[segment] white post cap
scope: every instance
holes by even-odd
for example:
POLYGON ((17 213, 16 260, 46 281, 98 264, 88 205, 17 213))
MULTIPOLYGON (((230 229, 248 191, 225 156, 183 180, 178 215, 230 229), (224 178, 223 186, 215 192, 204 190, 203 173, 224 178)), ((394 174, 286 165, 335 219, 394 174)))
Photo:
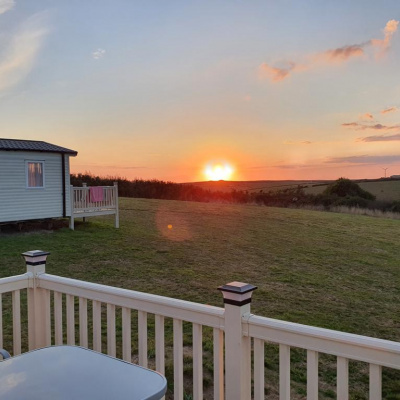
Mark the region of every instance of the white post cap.
POLYGON ((253 285, 241 282, 235 281, 219 287, 217 288, 222 292, 225 304, 229 304, 238 306, 242 306, 251 302, 252 292, 258 288, 253 285))
POLYGON ((47 256, 51 253, 40 250, 35 250, 31 251, 28 251, 24 253, 22 253, 22 255, 25 259, 27 265, 31 265, 33 266, 45 264, 46 262, 47 256))

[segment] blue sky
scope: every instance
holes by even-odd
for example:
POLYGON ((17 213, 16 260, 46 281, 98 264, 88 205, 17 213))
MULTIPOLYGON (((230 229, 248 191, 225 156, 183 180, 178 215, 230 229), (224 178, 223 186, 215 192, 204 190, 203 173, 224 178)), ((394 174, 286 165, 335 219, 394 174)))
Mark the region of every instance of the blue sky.
POLYGON ((203 170, 208 163, 226 161, 235 169, 233 179, 301 179, 336 178, 343 175, 354 178, 382 176, 382 167, 389 167, 388 174, 400 174, 400 73, 400 38, 396 23, 400 18, 399 0, 386 1, 118 1, 0 0, 0 119, 2 123, 1 137, 43 140, 75 149, 80 153, 72 162, 72 170, 102 174, 187 181, 204 179, 203 170))

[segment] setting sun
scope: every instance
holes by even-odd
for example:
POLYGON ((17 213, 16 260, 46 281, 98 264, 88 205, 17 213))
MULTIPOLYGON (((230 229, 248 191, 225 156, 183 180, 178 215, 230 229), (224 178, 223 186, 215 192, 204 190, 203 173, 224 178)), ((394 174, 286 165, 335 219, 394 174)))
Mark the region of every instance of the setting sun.
POLYGON ((207 166, 204 172, 205 172, 206 179, 215 181, 222 180, 229 180, 233 172, 233 168, 228 164, 224 163, 218 163, 216 164, 212 164, 207 166))

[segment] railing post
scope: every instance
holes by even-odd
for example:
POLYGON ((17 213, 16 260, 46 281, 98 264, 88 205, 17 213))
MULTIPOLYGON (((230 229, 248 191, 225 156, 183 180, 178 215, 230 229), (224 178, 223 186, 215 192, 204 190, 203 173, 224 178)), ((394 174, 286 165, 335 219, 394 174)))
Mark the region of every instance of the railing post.
MULTIPOLYGON (((88 206, 88 198, 90 195, 87 187, 87 183, 82 183, 82 187, 85 188, 84 192, 82 192, 82 194, 84 201, 84 208, 86 209, 88 206)), ((84 217, 82 218, 83 222, 86 222, 86 217, 84 217)), ((90 199, 89 197, 89 201, 90 203, 90 199)))
POLYGON ((257 287, 252 285, 240 282, 232 282, 218 288, 223 293, 225 308, 224 318, 225 336, 225 398, 231 400, 251 400, 251 342, 250 337, 244 335, 242 326, 242 322, 250 316, 250 305, 252 293, 257 287))
POLYGON ((29 348, 30 350, 51 345, 50 307, 50 290, 41 289, 39 285, 39 279, 40 275, 45 273, 46 258, 50 253, 39 250, 35 250, 22 253, 26 262, 27 272, 30 276, 29 286, 27 290, 28 310, 28 326, 29 348))
POLYGON ((71 185, 70 188, 70 221, 69 228, 72 230, 74 230, 74 204, 75 206, 74 198, 75 194, 73 185, 71 185))
POLYGON ((114 182, 114 187, 115 205, 115 228, 119 228, 119 211, 118 194, 118 182, 114 182))

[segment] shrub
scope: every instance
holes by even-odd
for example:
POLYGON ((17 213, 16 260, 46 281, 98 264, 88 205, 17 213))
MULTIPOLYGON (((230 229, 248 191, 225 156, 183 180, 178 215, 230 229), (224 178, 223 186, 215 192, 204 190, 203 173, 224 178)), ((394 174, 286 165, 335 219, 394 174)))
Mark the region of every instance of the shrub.
POLYGON ((357 196, 348 196, 344 197, 339 197, 334 201, 332 205, 335 206, 358 207, 361 208, 367 208, 368 206, 368 202, 369 201, 364 198, 357 196))
POLYGON ((400 201, 394 201, 392 204, 390 211, 395 212, 400 212, 400 201))
POLYGON ((344 178, 340 178, 334 182, 327 187, 323 193, 327 195, 336 195, 340 197, 357 197, 362 198, 368 200, 375 200, 375 196, 368 192, 364 190, 356 183, 348 179, 344 178))

